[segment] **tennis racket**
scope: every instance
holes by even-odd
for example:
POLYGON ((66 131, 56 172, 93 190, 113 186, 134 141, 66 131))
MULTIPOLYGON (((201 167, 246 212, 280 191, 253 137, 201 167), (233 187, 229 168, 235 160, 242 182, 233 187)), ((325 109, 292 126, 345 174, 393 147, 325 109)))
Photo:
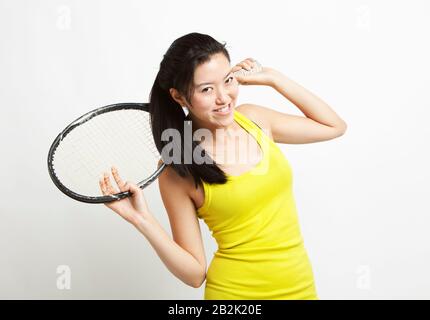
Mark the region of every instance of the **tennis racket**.
POLYGON ((102 195, 98 181, 101 175, 107 169, 115 165, 126 179, 135 183, 142 189, 154 182, 166 166, 163 162, 154 142, 150 124, 149 103, 119 103, 101 107, 87 113, 70 123, 54 140, 49 151, 47 161, 50 177, 59 190, 69 197, 82 202, 91 203, 104 203, 122 199, 131 196, 131 192, 127 191, 109 195, 102 195))
MULTIPOLYGON (((161 157, 154 142, 150 124, 149 103, 119 103, 101 107, 86 113, 71 123, 56 137, 50 148, 47 161, 49 174, 56 187, 66 195, 78 201, 89 203, 105 203, 125 198, 131 196, 131 191, 126 191, 108 195, 101 194, 100 186, 98 182, 101 174, 114 165, 119 168, 126 180, 137 184, 139 188, 143 189, 157 179, 166 166, 161 157)), ((261 71, 261 65, 256 61, 256 66, 251 70, 242 69, 234 72, 235 75, 245 76, 251 73, 261 71)))

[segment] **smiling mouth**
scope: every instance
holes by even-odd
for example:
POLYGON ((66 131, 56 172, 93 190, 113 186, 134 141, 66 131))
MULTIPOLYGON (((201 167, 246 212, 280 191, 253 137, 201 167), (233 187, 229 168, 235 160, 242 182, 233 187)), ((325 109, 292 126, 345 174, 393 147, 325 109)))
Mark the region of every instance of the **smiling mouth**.
POLYGON ((224 113, 230 111, 231 107, 231 103, 227 105, 227 106, 213 110, 215 112, 224 113))

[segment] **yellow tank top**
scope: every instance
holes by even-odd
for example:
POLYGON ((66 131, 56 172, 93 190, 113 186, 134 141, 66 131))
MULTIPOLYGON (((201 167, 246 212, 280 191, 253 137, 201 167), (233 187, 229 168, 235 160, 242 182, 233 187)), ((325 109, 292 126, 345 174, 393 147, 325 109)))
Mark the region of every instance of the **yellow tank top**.
POLYGON ((204 203, 197 211, 197 216, 204 220, 217 243, 218 248, 207 270, 204 299, 223 299, 227 300, 250 299, 318 299, 314 283, 313 271, 302 238, 292 188, 293 177, 289 163, 280 149, 255 123, 238 111, 234 110, 234 120, 257 140, 263 154, 262 160, 250 170, 238 176, 227 175, 229 181, 225 184, 208 184, 203 182, 205 197, 204 203))

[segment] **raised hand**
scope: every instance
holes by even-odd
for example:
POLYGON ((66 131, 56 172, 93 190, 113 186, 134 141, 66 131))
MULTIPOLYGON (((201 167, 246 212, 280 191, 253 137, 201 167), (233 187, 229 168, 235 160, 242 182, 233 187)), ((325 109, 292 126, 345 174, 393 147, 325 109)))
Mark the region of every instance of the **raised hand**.
POLYGON ((260 85, 273 86, 276 78, 280 74, 277 70, 267 67, 260 65, 255 59, 251 58, 247 58, 234 66, 231 70, 240 85, 260 85))
POLYGON ((143 193, 143 191, 137 185, 131 182, 123 182, 116 168, 112 166, 111 171, 119 191, 111 185, 109 174, 105 172, 103 176, 99 181, 99 184, 103 195, 109 195, 119 193, 119 192, 130 191, 132 195, 130 197, 106 203, 103 204, 111 209, 127 221, 135 225, 135 224, 144 220, 152 218, 143 193))

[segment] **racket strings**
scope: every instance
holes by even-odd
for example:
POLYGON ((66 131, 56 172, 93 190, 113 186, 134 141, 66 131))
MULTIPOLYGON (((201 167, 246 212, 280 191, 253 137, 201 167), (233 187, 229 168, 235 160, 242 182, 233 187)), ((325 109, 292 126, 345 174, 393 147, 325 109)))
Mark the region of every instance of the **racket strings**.
POLYGON ((86 196, 102 196, 98 181, 103 172, 110 172, 111 165, 117 167, 124 181, 130 181, 137 183, 152 176, 157 169, 160 156, 153 140, 150 124, 149 113, 141 110, 129 109, 123 109, 109 112, 98 115, 69 132, 58 145, 53 158, 53 166, 56 176, 65 187, 74 192, 86 196))

